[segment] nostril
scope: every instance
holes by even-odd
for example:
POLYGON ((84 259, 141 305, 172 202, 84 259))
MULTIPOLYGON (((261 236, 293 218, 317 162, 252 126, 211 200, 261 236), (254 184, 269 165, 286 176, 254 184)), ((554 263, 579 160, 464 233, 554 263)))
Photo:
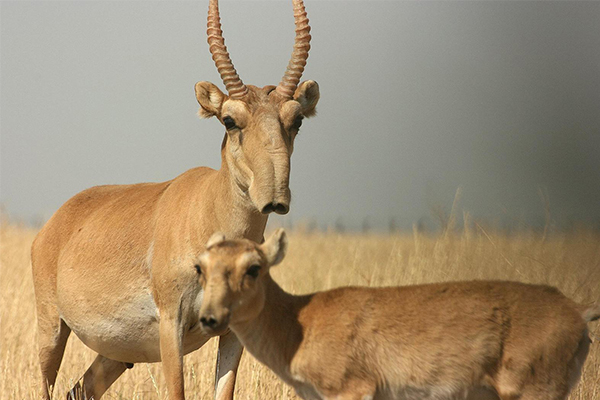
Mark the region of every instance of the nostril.
POLYGON ((268 214, 274 212, 278 214, 287 214, 289 210, 288 206, 284 204, 272 202, 268 204, 263 208, 261 212, 264 214, 268 214))
POLYGON ((278 214, 286 214, 289 210, 287 206, 283 204, 277 203, 274 206, 274 211, 278 214))
POLYGON ((275 205, 272 203, 268 203, 270 204, 265 205, 262 210, 261 209, 262 214, 268 214, 275 211, 275 205))
POLYGON ((201 317, 200 320, 201 324, 205 327, 213 328, 213 327, 217 325, 217 320, 212 316, 208 316, 210 317, 201 317))

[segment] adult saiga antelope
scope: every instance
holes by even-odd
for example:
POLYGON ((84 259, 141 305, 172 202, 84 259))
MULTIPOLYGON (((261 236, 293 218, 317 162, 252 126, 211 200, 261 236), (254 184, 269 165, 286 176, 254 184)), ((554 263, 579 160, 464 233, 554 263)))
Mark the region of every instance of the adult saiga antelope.
MULTIPOLYGON (((201 347, 210 337, 200 329, 198 318, 202 295, 190 283, 195 272, 188 268, 213 232, 222 230, 232 237, 261 241, 269 213, 285 214, 289 211, 290 195, 289 183, 290 161, 294 141, 303 118, 313 116, 320 94, 315 81, 299 82, 308 56, 310 29, 302 0, 293 0, 296 29, 296 38, 290 63, 279 85, 260 88, 242 83, 229 57, 222 34, 217 0, 210 0, 207 33, 211 53, 228 93, 224 94, 211 82, 198 82, 195 87, 201 117, 217 117, 227 129, 221 149, 222 163, 218 171, 203 167, 192 169, 168 182, 93 187, 78 194, 65 203, 40 231, 32 246, 32 265, 37 306, 42 395, 48 400, 55 381, 69 334, 72 330, 86 345, 99 354, 72 392, 78 397, 98 399, 123 372, 134 363, 162 361, 170 400, 184 399, 183 355, 201 347)), ((234 335, 223 332, 219 344, 215 398, 231 399, 242 348, 234 335)))
POLYGON ((269 268, 283 260, 287 244, 285 233, 279 229, 262 245, 246 240, 229 241, 217 233, 212 237, 195 265, 198 285, 205 289, 200 313, 203 329, 213 334, 224 332, 229 326, 252 355, 269 367, 305 399, 357 400, 390 399, 415 400, 436 399, 564 400, 578 379, 589 348, 587 323, 600 317, 600 304, 590 307, 579 306, 552 287, 499 281, 478 281, 381 288, 348 287, 302 296, 294 296, 284 292, 270 276, 269 268))

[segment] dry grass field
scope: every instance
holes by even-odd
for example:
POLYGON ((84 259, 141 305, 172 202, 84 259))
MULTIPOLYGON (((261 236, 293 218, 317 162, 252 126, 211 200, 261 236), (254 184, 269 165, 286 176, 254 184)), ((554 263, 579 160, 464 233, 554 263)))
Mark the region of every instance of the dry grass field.
MULTIPOLYGON (((473 279, 506 279, 555 285, 567 295, 580 302, 600 301, 600 234, 583 230, 567 233, 501 235, 476 226, 461 233, 378 235, 305 234, 297 232, 290 235, 290 249, 286 259, 272 274, 290 292, 301 293, 352 284, 376 286, 473 279)), ((34 299, 29 260, 29 248, 37 231, 4 222, 0 232, 1 337, 0 346, 0 399, 37 399, 36 377, 38 372, 34 299)), ((109 399, 166 399, 167 395, 160 364, 139 364, 124 374, 103 398, 109 399)), ((295 399, 293 391, 245 353, 240 369, 237 390, 237 399, 295 399)), ((185 358, 186 390, 189 399, 211 399, 216 348, 214 339, 201 349, 185 358)), ((75 380, 82 375, 95 355, 71 334, 57 383, 54 397, 62 399, 75 380)), ((600 400, 600 342, 594 340, 580 384, 571 396, 572 400, 600 400)), ((600 336, 600 323, 591 324, 591 330, 596 337, 600 336)))

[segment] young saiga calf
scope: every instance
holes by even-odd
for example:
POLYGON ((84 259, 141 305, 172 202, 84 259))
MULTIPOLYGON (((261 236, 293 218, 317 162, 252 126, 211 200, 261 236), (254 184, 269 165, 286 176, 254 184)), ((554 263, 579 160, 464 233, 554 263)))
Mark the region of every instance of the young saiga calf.
POLYGON ((273 370, 304 399, 364 400, 369 399, 475 399, 529 400, 534 399, 554 400, 565 399, 578 380, 590 344, 586 324, 600 317, 600 304, 590 307, 579 306, 552 287, 500 281, 475 281, 386 288, 346 287, 303 296, 295 296, 284 292, 270 276, 269 269, 283 260, 287 245, 285 231, 277 230, 262 246, 248 240, 227 241, 220 233, 213 236, 195 266, 200 284, 204 291, 200 320, 204 330, 211 334, 222 334, 229 327, 253 356, 273 370))

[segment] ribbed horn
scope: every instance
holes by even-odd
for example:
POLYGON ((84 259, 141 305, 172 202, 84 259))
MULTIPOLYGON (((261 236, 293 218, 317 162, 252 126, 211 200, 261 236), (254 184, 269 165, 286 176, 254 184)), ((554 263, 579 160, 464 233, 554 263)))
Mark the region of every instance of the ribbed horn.
POLYGON ((281 81, 276 89, 278 93, 288 98, 292 97, 298 85, 306 64, 310 47, 310 29, 309 22, 305 8, 302 0, 293 0, 294 16, 296 28, 296 33, 294 49, 286 71, 281 81))
POLYGON ((239 77, 233 65, 226 47, 221 28, 220 18, 218 4, 218 0, 210 0, 207 23, 207 31, 209 48, 218 71, 225 86, 230 98, 235 99, 242 99, 248 92, 248 90, 239 77))

